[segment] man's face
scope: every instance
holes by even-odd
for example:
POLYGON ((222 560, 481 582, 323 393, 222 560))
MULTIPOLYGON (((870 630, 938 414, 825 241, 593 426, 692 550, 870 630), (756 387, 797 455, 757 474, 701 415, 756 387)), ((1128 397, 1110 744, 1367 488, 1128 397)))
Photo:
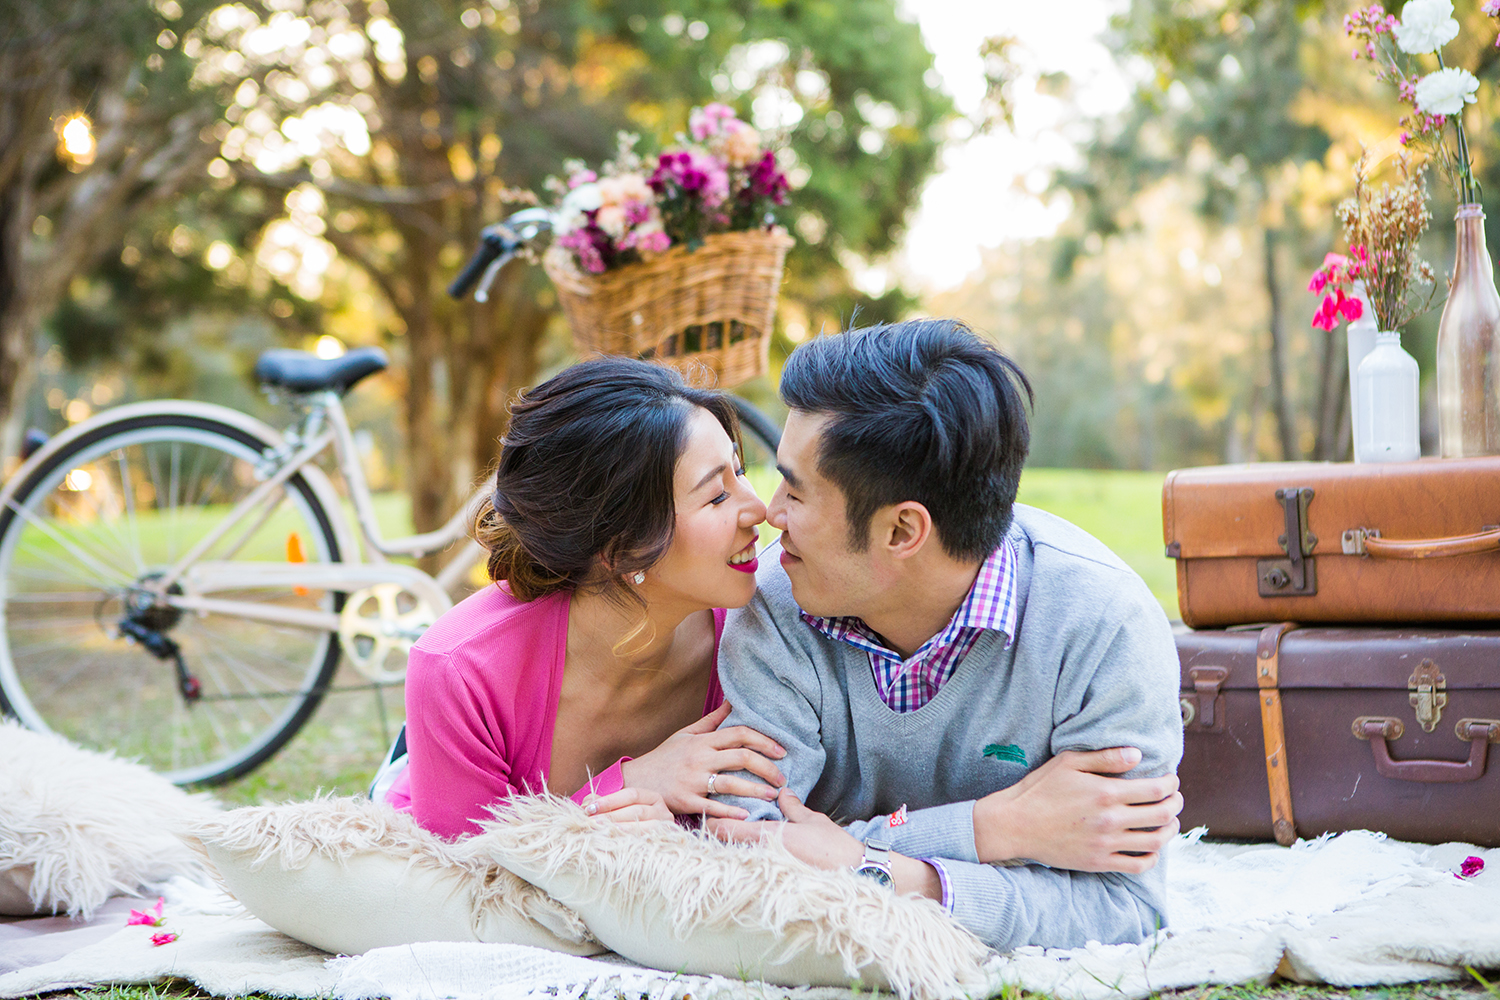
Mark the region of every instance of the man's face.
POLYGON ((878 585, 871 548, 859 553, 850 549, 844 492, 819 474, 817 461, 822 432, 830 417, 792 409, 788 417, 777 454, 778 468, 783 478, 768 507, 767 522, 781 530, 781 562, 791 581, 795 601, 804 611, 817 616, 860 615, 871 591, 878 585))

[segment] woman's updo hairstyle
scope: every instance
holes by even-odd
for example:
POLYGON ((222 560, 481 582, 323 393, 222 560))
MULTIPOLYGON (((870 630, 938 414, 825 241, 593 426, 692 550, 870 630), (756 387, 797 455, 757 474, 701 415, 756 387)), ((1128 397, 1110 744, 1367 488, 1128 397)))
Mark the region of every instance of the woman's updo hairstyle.
POLYGON ((621 580, 656 563, 670 546, 675 526, 674 475, 695 407, 710 411, 737 446, 740 442, 736 413, 725 394, 689 387, 675 370, 650 362, 604 356, 578 363, 525 393, 512 404, 491 496, 477 510, 475 537, 489 552, 487 571, 493 581, 505 580, 513 596, 527 602, 559 591, 588 587, 625 599, 640 599, 621 580))

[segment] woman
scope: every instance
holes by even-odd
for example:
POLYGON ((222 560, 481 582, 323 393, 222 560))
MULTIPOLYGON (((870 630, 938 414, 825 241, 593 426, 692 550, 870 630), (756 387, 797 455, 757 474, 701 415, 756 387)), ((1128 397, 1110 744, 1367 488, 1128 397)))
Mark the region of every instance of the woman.
POLYGON ((606 357, 574 365, 514 403, 491 496, 477 514, 476 537, 489 550, 488 573, 495 582, 442 616, 411 649, 406 683, 408 768, 386 799, 410 810, 421 825, 446 838, 475 832, 494 801, 543 788, 572 797, 597 814, 623 821, 669 817, 673 814, 743 817, 746 813, 708 797, 711 792, 772 798, 784 780, 772 760, 785 754, 772 740, 744 727, 715 731, 728 712, 714 669, 725 608, 745 605, 755 592, 755 542, 766 510, 743 476, 734 410, 722 394, 689 388, 673 370, 638 361, 606 357), (726 773, 744 769, 767 780, 770 787, 726 773))

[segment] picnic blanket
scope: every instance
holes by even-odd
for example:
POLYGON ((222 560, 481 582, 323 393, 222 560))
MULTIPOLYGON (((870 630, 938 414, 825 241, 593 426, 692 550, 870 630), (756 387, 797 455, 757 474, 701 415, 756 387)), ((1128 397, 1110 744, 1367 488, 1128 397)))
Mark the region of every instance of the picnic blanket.
MULTIPOLYGON (((1144 997, 1162 989, 1270 980, 1273 976, 1346 987, 1463 978, 1467 968, 1500 969, 1500 849, 1482 850, 1464 844, 1412 845, 1364 831, 1300 842, 1296 846, 1214 844, 1195 831, 1170 844, 1166 858, 1171 926, 1140 945, 1097 945, 1067 951, 1025 948, 990 961, 991 995, 1013 984, 1068 1000, 1144 997), (1470 856, 1487 864, 1470 878, 1459 877, 1470 856)), ((290 997, 335 997, 341 1000, 516 1000, 543 992, 565 998, 626 994, 660 1000, 764 1000, 765 984, 642 969, 617 959, 584 959, 520 946, 436 943, 377 949, 355 957, 332 957, 274 931, 213 890, 179 879, 165 886, 167 928, 179 934, 171 944, 153 946, 153 927, 127 926, 56 959, 0 975, 0 998, 89 985, 187 979, 215 995, 236 996, 257 992, 290 997)), ((793 1000, 853 1000, 849 990, 773 988, 793 1000)))

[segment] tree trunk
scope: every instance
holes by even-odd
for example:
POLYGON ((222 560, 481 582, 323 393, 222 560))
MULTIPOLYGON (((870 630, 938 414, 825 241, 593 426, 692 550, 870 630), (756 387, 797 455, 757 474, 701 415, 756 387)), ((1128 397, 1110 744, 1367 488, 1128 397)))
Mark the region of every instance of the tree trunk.
POLYGON ((1276 230, 1267 225, 1264 235, 1264 276, 1268 294, 1270 349, 1270 363, 1272 406, 1276 417, 1283 460, 1296 460, 1301 457, 1287 392, 1285 349, 1286 336, 1276 264, 1276 230))

